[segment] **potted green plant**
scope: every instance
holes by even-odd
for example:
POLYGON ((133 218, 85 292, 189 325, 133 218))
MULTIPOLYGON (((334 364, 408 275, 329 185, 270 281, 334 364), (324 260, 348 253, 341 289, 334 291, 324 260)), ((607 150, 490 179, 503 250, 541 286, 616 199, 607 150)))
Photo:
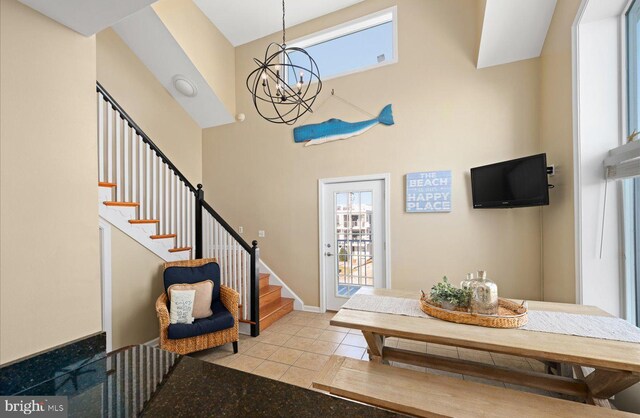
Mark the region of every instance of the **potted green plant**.
POLYGON ((429 298, 432 303, 436 304, 445 309, 452 310, 460 310, 467 311, 470 305, 472 294, 471 289, 460 289, 455 287, 448 282, 448 278, 444 275, 443 281, 434 285, 430 291, 429 298))

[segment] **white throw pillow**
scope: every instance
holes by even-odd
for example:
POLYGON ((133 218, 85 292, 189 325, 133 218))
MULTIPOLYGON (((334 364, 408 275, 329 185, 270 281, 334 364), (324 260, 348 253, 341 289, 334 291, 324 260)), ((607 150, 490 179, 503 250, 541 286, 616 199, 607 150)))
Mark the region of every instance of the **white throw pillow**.
POLYGON ((170 292, 171 299, 170 310, 170 324, 176 324, 180 323, 185 324, 189 324, 193 323, 194 318, 192 317, 196 290, 176 290, 172 289, 170 292))

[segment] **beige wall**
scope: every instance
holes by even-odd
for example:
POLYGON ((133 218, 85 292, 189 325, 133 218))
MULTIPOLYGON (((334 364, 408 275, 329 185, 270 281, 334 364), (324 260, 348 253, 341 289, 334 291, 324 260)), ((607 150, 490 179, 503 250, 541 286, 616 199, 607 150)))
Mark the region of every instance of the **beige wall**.
MULTIPOLYGON (((322 178, 391 172, 392 287, 412 290, 427 289, 445 274, 457 282, 466 272, 484 268, 499 283, 501 295, 537 299, 541 293, 540 208, 480 211, 471 209, 469 167, 539 152, 539 60, 531 60, 480 70, 475 70, 479 3, 462 0, 407 0, 398 3, 399 41, 399 63, 325 82, 320 104, 334 87, 338 95, 375 114, 387 103, 393 103, 396 126, 378 126, 357 138, 306 148, 292 141, 292 127, 272 125, 257 116, 244 85, 244 76, 252 69, 253 57, 262 55, 266 46, 276 35, 241 46, 236 51, 236 80, 237 110, 247 115, 246 121, 203 131, 203 175, 207 199, 235 226, 244 226, 247 240, 256 238, 258 228, 266 230, 266 237, 259 240, 263 259, 308 305, 319 305, 317 181, 322 178), (405 214, 403 201, 404 175, 408 172, 448 169, 453 171, 453 211, 449 214, 405 214)), ((371 0, 287 30, 290 40, 396 4, 390 0, 371 0)), ((332 99, 301 123, 314 123, 333 117, 359 121, 366 117, 332 99)))
MULTIPOLYGON (((97 34, 97 70, 98 80, 123 108, 194 185, 201 181, 201 157, 202 131, 113 30, 108 29, 97 34)), ((162 291, 162 276, 160 270, 163 261, 113 226, 112 247, 112 287, 113 309, 112 314, 113 348, 146 342, 158 337, 158 325, 155 313, 155 300, 162 291)))
POLYGON ((155 314, 155 302, 157 298, 163 291, 162 276, 162 259, 116 228, 112 226, 112 295, 113 299, 112 308, 112 345, 113 349, 133 344, 142 344, 158 337, 158 321, 155 314))
POLYGON ((202 169, 201 149, 202 145, 202 131, 197 124, 172 97, 145 66, 112 29, 108 29, 97 34, 97 79, 151 139, 188 179, 194 186, 201 181, 202 169))
POLYGON ((160 0, 152 6, 169 31, 210 86, 231 115, 235 115, 236 104, 235 93, 235 49, 223 35, 191 0, 160 0))
POLYGON ((572 66, 571 27, 581 0, 563 0, 558 2, 544 46, 541 57, 541 92, 540 135, 541 149, 547 153, 548 163, 556 166, 557 174, 549 179, 556 187, 550 191, 551 205, 543 209, 543 250, 544 300, 561 302, 575 302, 575 248, 573 166, 572 66))
POLYGON ((0 5, 0 217, 0 363, 5 363, 102 330, 99 267, 99 246, 97 221, 95 77, 95 38, 82 36, 62 26, 14 0, 1 0, 0 5))

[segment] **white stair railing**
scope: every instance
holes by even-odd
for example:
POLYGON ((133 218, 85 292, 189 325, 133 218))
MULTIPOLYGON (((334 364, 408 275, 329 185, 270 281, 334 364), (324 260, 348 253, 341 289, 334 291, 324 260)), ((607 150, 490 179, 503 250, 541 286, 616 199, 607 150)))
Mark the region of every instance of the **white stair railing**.
POLYGON ((168 163, 149 140, 139 133, 137 129, 99 88, 97 93, 98 105, 98 162, 100 182, 115 184, 113 196, 114 202, 138 204, 137 219, 158 221, 158 235, 176 234, 175 244, 169 251, 181 250, 186 248, 193 249, 195 245, 195 190, 177 170, 168 163))
POLYGON ((241 314, 241 318, 249 318, 249 312, 250 302, 248 296, 250 292, 251 262, 251 250, 246 249, 226 231, 222 224, 215 219, 206 209, 203 213, 203 256, 206 258, 215 258, 220 266, 221 271, 222 285, 230 287, 236 290, 240 294, 241 314))
POLYGON ((98 130, 98 181, 113 189, 111 206, 122 206, 134 208, 136 212, 136 219, 153 221, 157 225, 156 240, 172 240, 168 253, 181 253, 189 251, 189 258, 215 258, 220 266, 222 284, 239 292, 241 305, 240 315, 241 321, 250 323, 252 336, 259 336, 259 251, 256 240, 250 245, 205 201, 201 185, 196 189, 106 91, 98 82, 97 87, 98 130))

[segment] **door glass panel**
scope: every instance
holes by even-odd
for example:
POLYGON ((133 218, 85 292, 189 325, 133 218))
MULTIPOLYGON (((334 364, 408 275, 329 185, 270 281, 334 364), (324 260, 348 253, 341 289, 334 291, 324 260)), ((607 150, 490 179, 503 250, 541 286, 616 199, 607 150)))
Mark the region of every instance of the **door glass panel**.
POLYGON ((336 261, 337 275, 337 280, 335 289, 337 297, 349 297, 356 293, 362 286, 373 286, 373 260, 372 229, 373 191, 358 191, 356 192, 343 192, 335 194, 336 241, 335 246, 337 253, 336 261))

